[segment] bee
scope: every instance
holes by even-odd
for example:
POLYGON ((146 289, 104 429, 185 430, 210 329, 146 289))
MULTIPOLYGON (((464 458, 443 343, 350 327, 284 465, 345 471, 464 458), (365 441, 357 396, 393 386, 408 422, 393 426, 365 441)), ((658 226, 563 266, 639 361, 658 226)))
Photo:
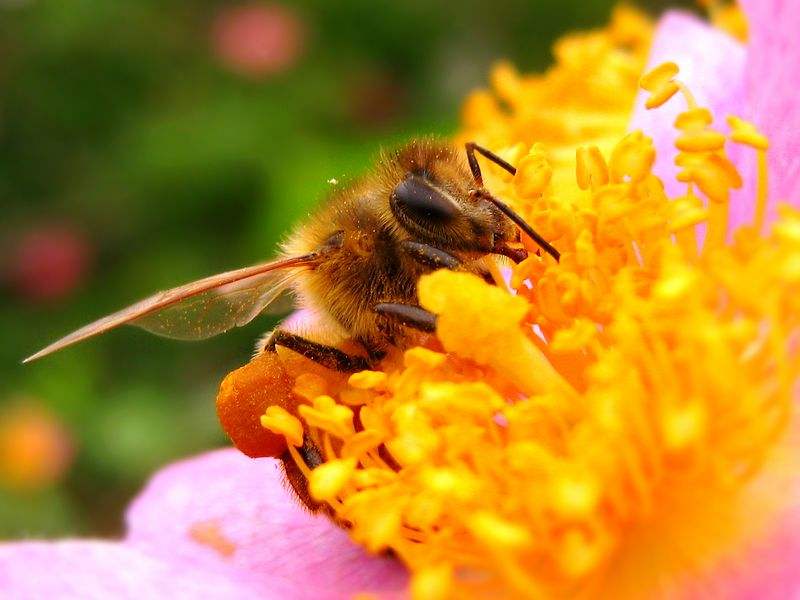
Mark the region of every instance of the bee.
POLYGON ((472 142, 465 144, 466 162, 456 148, 443 141, 427 139, 412 141, 393 152, 383 154, 370 174, 332 193, 324 204, 289 236, 278 259, 204 278, 154 295, 77 330, 23 360, 29 362, 127 323, 159 335, 184 340, 206 339, 250 322, 288 291, 293 293, 300 311, 262 339, 256 351, 273 351, 281 345, 329 368, 342 372, 367 369, 394 347, 404 348, 435 329, 435 316, 418 306, 416 284, 422 274, 441 268, 469 271, 490 278, 489 258, 502 255, 518 263, 528 255, 519 233, 524 233, 557 261, 560 254, 515 212, 485 189, 476 153, 482 155, 513 175, 517 169, 494 153, 472 142), (353 340, 363 353, 347 353, 338 348, 346 340, 353 340))
MULTIPOLYGON (((422 274, 443 268, 472 272, 492 281, 492 261, 501 256, 517 263, 529 256, 520 234, 526 236, 557 261, 560 253, 536 232, 519 215, 485 189, 477 153, 514 175, 517 170, 496 154, 474 143, 465 144, 465 156, 448 142, 427 139, 412 141, 394 152, 384 153, 366 176, 333 192, 318 210, 297 227, 282 246, 281 256, 276 260, 214 275, 152 296, 75 331, 25 359, 26 363, 124 324, 132 324, 159 335, 179 339, 205 339, 250 322, 288 292, 293 293, 299 310, 259 341, 255 353, 274 352, 279 345, 337 372, 354 372, 372 367, 392 349, 408 347, 435 330, 436 316, 417 305, 417 282, 422 274)), ((287 478, 300 499, 312 510, 319 508, 308 496, 306 479, 286 452, 282 458, 287 478)), ((322 463, 321 451, 307 434, 299 451, 307 466, 312 469, 322 463)))

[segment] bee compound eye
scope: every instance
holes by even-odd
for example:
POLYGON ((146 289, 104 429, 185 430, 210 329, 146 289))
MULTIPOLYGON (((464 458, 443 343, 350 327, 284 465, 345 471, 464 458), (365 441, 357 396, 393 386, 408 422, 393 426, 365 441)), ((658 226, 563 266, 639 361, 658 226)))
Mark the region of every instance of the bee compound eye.
POLYGON ((439 190, 424 178, 417 175, 409 175, 396 186, 392 193, 390 202, 393 212, 402 220, 408 219, 415 221, 442 223, 456 218, 460 212, 460 207, 454 200, 439 190))

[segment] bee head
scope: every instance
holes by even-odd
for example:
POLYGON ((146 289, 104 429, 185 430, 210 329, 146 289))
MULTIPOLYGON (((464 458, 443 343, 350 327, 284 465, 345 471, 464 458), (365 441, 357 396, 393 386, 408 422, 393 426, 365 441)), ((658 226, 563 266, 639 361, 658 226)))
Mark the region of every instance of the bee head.
POLYGON ((430 173, 423 171, 410 171, 396 185, 391 193, 389 201, 392 213, 405 230, 415 239, 454 253, 477 254, 493 253, 506 255, 517 263, 528 255, 520 244, 520 233, 514 223, 493 203, 485 198, 470 192, 469 188, 460 181, 436 180, 430 173))

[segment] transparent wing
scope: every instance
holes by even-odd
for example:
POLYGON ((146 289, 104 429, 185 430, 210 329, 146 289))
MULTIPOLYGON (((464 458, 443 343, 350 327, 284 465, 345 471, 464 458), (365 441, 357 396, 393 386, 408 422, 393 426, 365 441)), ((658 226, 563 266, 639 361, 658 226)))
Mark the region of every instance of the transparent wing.
POLYGON ((177 339, 192 340, 203 339, 217 335, 237 326, 247 324, 283 293, 291 281, 299 272, 298 268, 312 265, 316 257, 314 254, 278 260, 215 275, 175 288, 160 292, 122 310, 100 319, 62 338, 22 361, 29 362, 124 324, 133 324, 156 334, 177 339))
POLYGON ((163 337, 182 340, 197 340, 206 339, 223 333, 231 328, 247 324, 263 311, 284 292, 296 273, 281 271, 272 271, 243 281, 207 291, 162 309, 131 320, 131 324, 163 337))
POLYGON ((283 316, 287 315, 295 309, 297 304, 297 300, 293 287, 287 287, 273 300, 265 307, 261 314, 277 316, 283 316))

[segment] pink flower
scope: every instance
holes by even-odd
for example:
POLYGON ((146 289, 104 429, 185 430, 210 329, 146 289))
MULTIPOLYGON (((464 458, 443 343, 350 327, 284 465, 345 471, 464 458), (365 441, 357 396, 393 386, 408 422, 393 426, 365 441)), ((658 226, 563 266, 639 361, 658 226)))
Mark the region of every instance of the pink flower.
MULTIPOLYGON (((800 19, 800 3, 793 0, 742 0, 741 4, 748 18, 750 42, 744 44, 695 17, 683 12, 670 12, 664 16, 656 33, 647 69, 667 61, 676 62, 680 68, 680 78, 694 93, 700 105, 708 107, 720 120, 732 114, 753 122, 769 138, 770 210, 773 214, 777 201, 788 201, 800 206, 800 103, 795 99, 800 81, 800 49, 796 29, 800 19)), ((644 107, 644 93, 637 100, 631 129, 641 129, 654 138, 658 157, 655 172, 664 181, 671 196, 685 194, 685 185, 674 180, 677 169, 672 162, 676 152, 673 146, 676 134, 673 124, 675 116, 686 108, 678 96, 657 110, 647 111, 644 107)), ((752 220, 756 159, 750 148, 730 146, 729 153, 746 182, 743 188, 733 194, 731 204, 732 226, 752 220)), ((716 126, 725 131, 724 122, 717 122, 716 126)))
POLYGON ((233 71, 252 77, 259 77, 283 71, 291 67, 297 60, 303 51, 305 28, 299 17, 293 10, 278 4, 253 4, 224 9, 217 17, 213 25, 212 40, 215 52, 222 63, 233 71))
MULTIPOLYGON (((745 45, 689 14, 677 12, 666 13, 656 32, 648 69, 666 61, 676 62, 680 68, 680 80, 686 83, 700 104, 720 118, 733 114, 753 122, 769 139, 769 210, 773 214, 777 202, 789 202, 800 207, 800 103, 795 99, 800 81, 800 46, 796 32, 800 17, 800 3, 793 0, 740 0, 749 22, 749 41, 745 45)), ((783 515, 775 527, 737 553, 732 551, 730 558, 706 575, 686 583, 684 589, 688 597, 758 598, 762 599, 795 597, 800 589, 800 504, 783 515)), ((671 196, 684 194, 685 185, 675 181, 674 119, 685 107, 677 97, 657 110, 647 111, 644 107, 644 94, 639 94, 631 129, 642 129, 654 138, 658 155, 655 171, 663 179, 671 196)), ((729 146, 729 155, 744 177, 745 185, 731 197, 731 221, 733 226, 751 221, 753 214, 755 155, 749 147, 729 146)), ((796 499, 800 490, 796 478, 785 492, 796 499)))
POLYGON ((69 226, 52 224, 40 226, 30 230, 21 235, 10 252, 6 275, 15 291, 26 299, 38 302, 54 301, 64 298, 83 282, 89 267, 91 251, 88 241, 81 232, 69 226))
MULTIPOLYGON (((368 556, 326 517, 307 514, 287 490, 274 459, 248 459, 234 450, 222 450, 174 465, 157 474, 128 512, 126 537, 120 541, 23 542, 0 545, 0 590, 11 597, 171 597, 211 598, 243 596, 293 598, 343 598, 360 591, 378 592, 382 597, 403 595, 407 581, 403 567, 394 559, 368 556)), ((793 40, 800 17, 800 4, 794 0, 742 0, 751 23, 751 41, 746 47, 691 17, 677 13, 667 14, 657 33, 652 64, 673 59, 681 68, 681 75, 702 102, 718 114, 736 113, 754 122, 770 137, 771 198, 800 201, 800 109, 794 99, 800 66, 800 45, 793 40)), ((730 548, 729 559, 675 584, 688 597, 786 598, 800 591, 800 508, 783 514, 779 524, 748 544, 730 548)), ((638 105, 634 123, 654 135, 660 150, 673 148, 672 118, 661 110, 645 115, 638 105)), ((788 459, 786 498, 798 497, 795 461, 788 459)), ((751 215, 750 194, 745 190, 737 196, 736 214, 743 220, 751 215)), ((749 180, 747 148, 732 156, 749 180)), ((670 161, 657 165, 667 181, 670 161)))
POLYGON ((227 448, 171 465, 155 475, 127 512, 127 532, 121 541, 73 540, 56 542, 28 541, 0 545, 0 589, 6 598, 138 598, 161 597, 184 598, 347 598, 358 592, 380 592, 383 597, 399 596, 406 584, 405 570, 392 558, 370 556, 348 539, 347 534, 325 517, 313 515, 302 509, 283 481, 278 462, 272 459, 249 459, 237 451, 227 448))

